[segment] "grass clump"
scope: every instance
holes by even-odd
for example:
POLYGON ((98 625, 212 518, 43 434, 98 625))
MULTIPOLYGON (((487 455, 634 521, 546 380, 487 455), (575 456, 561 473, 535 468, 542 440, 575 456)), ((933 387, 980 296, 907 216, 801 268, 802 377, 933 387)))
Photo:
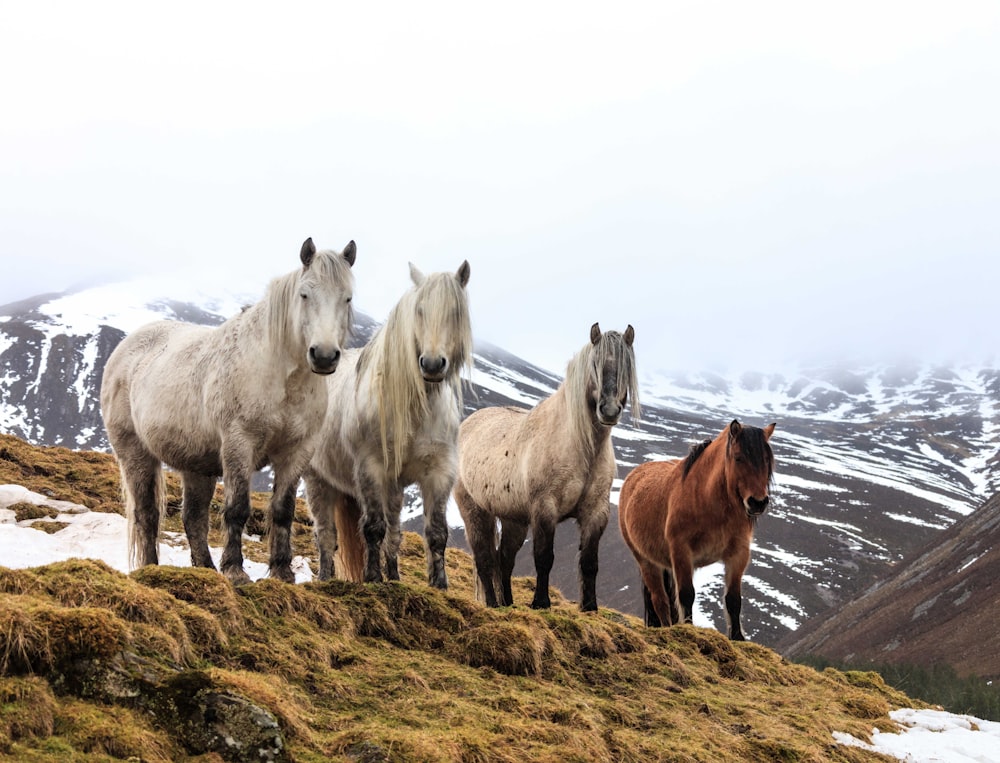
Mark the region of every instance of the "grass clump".
MULTIPOLYGON (((125 576, 96 561, 74 560, 26 570, 0 569, 0 754, 19 760, 244 760, 244 753, 226 742, 227 735, 258 734, 246 749, 269 749, 274 760, 435 761, 774 761, 856 761, 878 759, 873 753, 834 744, 834 730, 865 739, 874 727, 894 731, 889 709, 918 704, 874 674, 815 669, 790 663, 762 645, 732 642, 715 631, 689 626, 647 630, 637 618, 608 610, 584 614, 555 591, 550 611, 529 610, 534 581, 514 580, 515 606, 490 611, 472 600, 474 577, 470 557, 452 548, 446 552, 450 591, 428 588, 422 539, 405 533, 400 558, 401 582, 361 585, 339 581, 291 585, 268 579, 236 589, 214 570, 150 566, 125 576)), ((44 467, 44 479, 63 479, 74 468, 59 448, 24 454, 0 440, 0 469, 44 467)), ((102 486, 52 488, 60 499, 117 503, 117 472, 102 486)), ((265 544, 247 544, 247 558, 266 559, 265 544)), ((302 550, 314 557, 306 520, 302 520, 302 550)), ((101 471, 93 465, 75 470, 84 480, 101 471)), ((92 464, 114 467, 110 457, 92 464)))

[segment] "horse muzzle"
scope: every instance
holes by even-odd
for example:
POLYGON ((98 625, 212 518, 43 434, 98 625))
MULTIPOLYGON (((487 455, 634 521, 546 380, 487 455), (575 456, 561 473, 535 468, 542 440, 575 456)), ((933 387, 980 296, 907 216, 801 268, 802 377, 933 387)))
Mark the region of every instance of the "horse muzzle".
POLYGON ((597 416, 598 420, 602 425, 611 427, 618 423, 623 411, 623 407, 613 402, 601 402, 597 407, 597 416))
POLYGON ((308 358, 310 369, 313 373, 324 375, 328 375, 335 372, 341 356, 341 351, 337 349, 330 351, 325 351, 314 345, 310 347, 308 354, 308 358))
POLYGON ((437 357, 422 355, 419 358, 419 365, 424 382, 435 383, 439 383, 444 380, 447 371, 448 361, 446 357, 437 357))
POLYGON ((749 496, 744 499, 744 505, 749 517, 756 517, 762 515, 765 511, 769 504, 769 496, 759 499, 753 496, 749 496))

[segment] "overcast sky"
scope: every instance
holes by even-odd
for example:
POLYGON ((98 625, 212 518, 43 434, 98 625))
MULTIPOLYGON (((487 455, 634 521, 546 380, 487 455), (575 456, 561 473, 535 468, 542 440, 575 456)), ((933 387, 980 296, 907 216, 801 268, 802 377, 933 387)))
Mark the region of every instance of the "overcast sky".
POLYGON ((0 42, 0 302, 124 275, 181 269, 219 280, 228 270, 261 283, 293 268, 304 237, 336 249, 357 240, 357 307, 382 320, 408 284, 407 260, 430 272, 471 262, 470 294, 476 335, 559 372, 598 320, 605 329, 635 325, 639 370, 730 366, 758 369, 835 357, 987 361, 1000 357, 1000 3, 889 3, 855 3, 329 3, 4 3, 0 42))

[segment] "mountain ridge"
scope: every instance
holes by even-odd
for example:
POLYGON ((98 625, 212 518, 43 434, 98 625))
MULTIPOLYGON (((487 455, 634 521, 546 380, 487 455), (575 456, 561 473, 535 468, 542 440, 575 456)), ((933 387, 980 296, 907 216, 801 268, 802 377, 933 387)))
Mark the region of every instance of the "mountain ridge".
MULTIPOLYGON (((637 327, 637 354, 645 416, 637 429, 628 418, 612 432, 620 470, 611 496, 615 510, 620 482, 631 468, 646 460, 682 456, 693 442, 716 435, 733 417, 758 425, 776 421, 774 506, 761 520, 744 588, 744 624, 750 637, 771 644, 829 608, 854 596, 892 565, 1000 491, 1000 373, 994 367, 900 365, 861 369, 829 367, 791 373, 746 372, 727 376, 702 370, 670 375, 645 372, 641 348, 642 327, 637 327)), ((131 283, 18 301, 0 310, 0 314, 0 429, 36 443, 107 450, 97 397, 104 360, 126 332, 154 318, 193 319, 213 325, 247 304, 246 295, 207 294, 190 286, 159 297, 171 284, 147 283, 140 288, 131 283)), ((561 375, 541 369, 494 345, 477 343, 466 413, 489 404, 529 406, 555 389, 561 375)), ((619 535, 615 514, 602 541, 597 601, 636 614, 640 606, 637 570, 619 535)), ((553 584, 571 598, 576 596, 576 528, 569 522, 559 525, 553 584)), ((696 623, 722 625, 721 576, 711 568, 700 573, 696 623)), ((364 343, 378 324, 360 313, 353 343, 364 343)), ((520 553, 515 574, 532 575, 530 547, 520 553)), ((419 498, 412 496, 408 517, 420 515, 419 498)), ((453 542, 463 544, 461 528, 454 528, 453 542)), ((420 529, 420 519, 411 519, 407 529, 420 529)), ((577 348, 564 348, 567 361, 577 348)))

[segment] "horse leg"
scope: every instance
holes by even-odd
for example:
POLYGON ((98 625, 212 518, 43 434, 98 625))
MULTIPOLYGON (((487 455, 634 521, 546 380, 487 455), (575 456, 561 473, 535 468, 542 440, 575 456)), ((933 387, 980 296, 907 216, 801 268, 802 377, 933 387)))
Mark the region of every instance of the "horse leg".
POLYGON ((727 626, 731 640, 746 641, 740 622, 742 600, 741 591, 742 576, 749 562, 750 552, 748 547, 739 549, 737 554, 725 560, 725 590, 724 597, 727 626))
POLYGON ((693 583, 693 575, 694 569, 690 556, 677 549, 672 549, 671 557, 673 561, 673 575, 676 591, 678 618, 676 622, 685 623, 692 622, 694 601, 695 601, 695 589, 693 583))
POLYGON ((209 551, 208 538, 210 519, 210 504, 216 488, 216 477, 185 471, 182 475, 183 493, 181 516, 190 549, 192 566, 216 569, 209 551))
POLYGON ((671 625, 675 621, 671 619, 671 614, 667 592, 664 586, 664 575, 661 567, 647 560, 640 560, 639 565, 640 573, 643 581, 645 610, 644 615, 645 624, 650 627, 658 627, 671 625))
POLYGON ((501 520, 501 531, 499 549, 499 586, 501 590, 502 604, 508 606, 513 606, 512 584, 511 579, 516 557, 525 540, 528 530, 528 524, 511 520, 501 520))
POLYGON ((597 611, 596 580, 599 566, 598 553, 599 543, 607 524, 610 512, 606 497, 602 506, 598 506, 596 510, 581 511, 578 522, 580 530, 579 563, 581 596, 580 603, 580 611, 597 611))
POLYGON ((495 525, 496 519, 476 503, 466 489, 460 478, 454 485, 454 495, 462 516, 467 540, 473 555, 475 569, 478 582, 477 598, 493 609, 499 605, 495 586, 497 559, 495 525))
POLYGON ((401 521, 401 516, 403 497, 402 493, 397 491, 389 494, 386 504, 386 534, 383 544, 383 552, 386 576, 387 580, 400 580, 398 564, 398 558, 402 540, 401 521))
POLYGON ((291 529, 294 517, 297 482, 290 485, 285 484, 280 487, 276 476, 275 485, 270 504, 268 529, 269 541, 269 577, 289 583, 295 583, 295 577, 291 567, 291 529))
POLYGON ((655 612, 650 591, 648 587, 643 582, 642 587, 644 614, 644 624, 648 627, 663 627, 663 624, 655 612))
POLYGON ((677 592, 672 570, 668 568, 663 570, 662 574, 663 578, 664 589, 666 592, 669 609, 671 623, 675 623, 679 622, 679 614, 677 606, 677 592))
POLYGON ((379 462, 374 464, 369 469, 363 461, 357 465, 355 472, 355 482, 357 486, 359 503, 362 511, 361 522, 361 530, 366 546, 364 582, 382 582, 384 578, 382 568, 382 546, 387 532, 386 511, 386 491, 381 481, 375 475, 384 470, 379 462))
POLYGON ((334 577, 335 555, 338 548, 338 532, 334 517, 334 508, 340 492, 310 469, 304 474, 307 502, 314 524, 314 535, 319 554, 319 580, 329 580, 334 577))
POLYGON ((250 514, 250 476, 252 472, 252 459, 240 449, 224 443, 223 452, 223 461, 225 496, 223 515, 224 544, 220 567, 222 573, 235 585, 250 583, 250 578, 243 569, 242 534, 250 514))
POLYGON ((419 483, 424 505, 424 533, 428 580, 431 586, 444 590, 448 588, 448 583, 445 562, 445 553, 449 532, 446 515, 448 498, 455 483, 455 475, 452 471, 437 472, 429 470, 424 479, 419 483))
POLYGON ((550 572, 554 562, 554 552, 553 548, 555 529, 555 522, 549 519, 543 507, 532 521, 533 548, 536 573, 536 587, 531 607, 535 609, 546 609, 551 606, 551 602, 548 589, 550 572))

